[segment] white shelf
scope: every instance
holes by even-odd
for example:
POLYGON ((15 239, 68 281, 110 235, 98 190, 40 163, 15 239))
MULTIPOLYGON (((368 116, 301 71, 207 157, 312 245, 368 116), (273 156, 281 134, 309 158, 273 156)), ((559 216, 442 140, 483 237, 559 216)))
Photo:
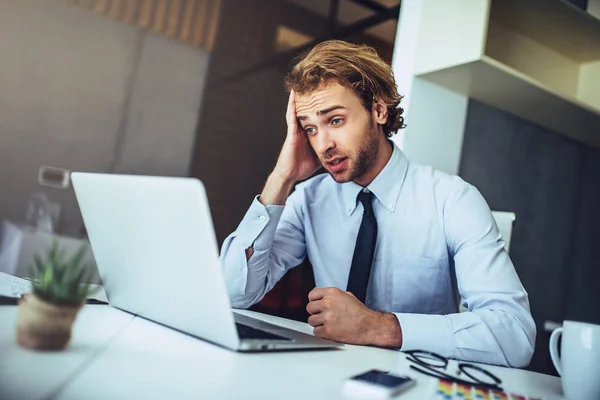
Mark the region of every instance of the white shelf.
POLYGON ((480 101, 494 107, 498 108, 562 134, 600 148, 600 111, 576 99, 564 96, 521 73, 484 55, 481 60, 420 75, 423 78, 480 101))
POLYGON ((416 76, 430 81, 575 139, 600 148, 600 20, 564 2, 557 0, 449 0, 445 3, 428 2, 425 8, 420 50, 416 59, 416 76))

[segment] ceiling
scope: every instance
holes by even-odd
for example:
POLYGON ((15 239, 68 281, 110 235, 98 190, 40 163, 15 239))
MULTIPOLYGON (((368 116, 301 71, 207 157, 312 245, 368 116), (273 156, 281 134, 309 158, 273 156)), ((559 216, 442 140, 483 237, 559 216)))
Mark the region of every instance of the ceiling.
MULTIPOLYGON (((346 25, 363 19, 372 16, 375 12, 354 2, 347 0, 340 0, 339 4, 338 19, 339 23, 346 25)), ((397 24, 397 20, 393 19, 366 30, 365 32, 380 39, 390 43, 394 43, 397 24)), ((330 0, 286 0, 288 2, 307 9, 326 18, 329 16, 330 0)), ((400 4, 401 0, 373 0, 388 8, 400 4)))

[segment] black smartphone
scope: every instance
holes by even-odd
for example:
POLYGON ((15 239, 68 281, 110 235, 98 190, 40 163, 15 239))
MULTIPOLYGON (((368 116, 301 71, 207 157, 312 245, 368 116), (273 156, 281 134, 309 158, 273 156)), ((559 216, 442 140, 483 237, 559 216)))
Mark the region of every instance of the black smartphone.
POLYGON ((345 392, 350 395, 371 396, 381 398, 389 398, 397 395, 412 387, 417 382, 412 378, 407 376, 397 375, 387 371, 373 369, 368 371, 351 377, 345 381, 344 388, 345 392))

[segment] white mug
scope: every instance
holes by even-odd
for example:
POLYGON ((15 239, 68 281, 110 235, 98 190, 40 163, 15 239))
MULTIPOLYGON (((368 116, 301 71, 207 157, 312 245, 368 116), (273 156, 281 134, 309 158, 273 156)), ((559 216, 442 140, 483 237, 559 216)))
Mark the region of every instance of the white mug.
POLYGON ((555 367, 562 379, 563 392, 568 400, 600 400, 600 325, 569 321, 565 321, 563 327, 555 329, 550 338, 550 354, 555 367), (561 356, 558 355, 558 340, 561 335, 563 336, 561 346, 561 356))

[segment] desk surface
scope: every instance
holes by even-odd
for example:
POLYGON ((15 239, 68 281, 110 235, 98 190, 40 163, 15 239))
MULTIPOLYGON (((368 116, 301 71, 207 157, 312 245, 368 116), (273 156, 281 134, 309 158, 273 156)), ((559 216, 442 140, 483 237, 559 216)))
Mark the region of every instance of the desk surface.
MULTIPOLYGON (((40 398, 49 396, 61 399, 111 399, 115 398, 138 399, 171 398, 244 399, 329 399, 344 398, 341 389, 345 378, 372 368, 379 368, 413 376, 419 383, 398 399, 428 399, 434 381, 409 369, 404 355, 396 351, 348 345, 341 349, 327 350, 245 354, 231 351, 139 318, 135 318, 107 306, 86 306, 78 318, 70 347, 63 353, 35 353, 18 348, 13 334, 7 334, 6 326, 13 328, 16 307, 3 306, 0 310, 0 350, 2 357, 0 364, 0 386, 5 391, 0 393, 18 394, 18 398, 40 398)), ((505 390, 546 399, 561 399, 560 378, 521 370, 485 366, 503 379, 505 390)), ((242 310, 242 313, 308 333, 313 330, 306 324, 242 310)))
MULTIPOLYGON (((100 357, 96 358, 58 397, 62 399, 79 399, 84 392, 89 399, 123 398, 134 399, 162 398, 251 399, 330 399, 343 398, 342 383, 348 377, 372 368, 377 368, 410 375, 418 379, 418 385, 399 398, 406 399, 425 399, 430 396, 433 380, 410 370, 404 354, 396 351, 360 346, 346 346, 342 349, 313 351, 244 354, 230 351, 142 319, 137 318, 113 340, 100 357)), ((485 366, 505 381, 505 389, 545 399, 561 398, 560 380, 555 377, 520 370, 485 366)), ((313 329, 307 324, 246 311, 242 313, 308 333, 313 329)))
POLYGON ((65 351, 57 352, 37 352, 24 349, 17 345, 15 328, 18 308, 14 306, 0 306, 0 399, 38 399, 47 397, 58 391, 65 385, 69 383, 74 375, 83 368, 96 356, 100 354, 109 341, 134 320, 133 316, 113 308, 105 306, 90 305, 83 308, 77 317, 74 325, 71 342, 65 351))

